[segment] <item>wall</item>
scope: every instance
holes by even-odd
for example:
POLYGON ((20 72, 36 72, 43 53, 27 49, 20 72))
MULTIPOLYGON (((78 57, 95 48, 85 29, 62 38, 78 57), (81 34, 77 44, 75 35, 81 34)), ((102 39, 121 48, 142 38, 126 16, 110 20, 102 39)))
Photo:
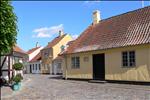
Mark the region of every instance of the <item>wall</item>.
POLYGON ((50 50, 52 53, 52 57, 46 58, 47 59, 42 58, 42 72, 45 73, 50 73, 50 74, 54 73, 53 70, 54 69, 53 66, 53 61, 58 55, 61 51, 61 48, 59 48, 63 45, 66 45, 68 42, 72 40, 71 36, 70 35, 66 35, 63 39, 59 41, 56 45, 49 49, 52 49, 50 50), (44 69, 44 65, 46 65, 47 66, 48 64, 48 69, 44 69))
POLYGON ((29 73, 30 71, 30 64, 32 68, 32 73, 37 74, 41 73, 41 69, 42 65, 41 64, 41 60, 39 61, 29 63, 28 67, 29 65, 29 73), (36 67, 36 63, 37 65, 37 70, 36 67), (40 70, 39 67, 39 63, 40 65, 40 70), (33 65, 34 63, 34 67, 33 69, 33 65))
POLYGON ((93 72, 92 63, 92 55, 89 51, 88 53, 82 53, 72 54, 65 57, 64 58, 66 59, 63 59, 63 65, 62 63, 63 69, 63 77, 70 78, 81 78, 88 79, 92 79, 92 70, 93 72), (79 56, 80 58, 80 68, 78 69, 72 69, 71 66, 71 57, 75 57, 73 56, 79 56), (84 57, 88 57, 90 59, 88 59, 89 61, 88 62, 84 62, 84 57))
MULTIPOLYGON (((15 52, 13 52, 13 56, 9 56, 6 57, 6 60, 3 66, 2 70, 6 70, 2 72, 2 76, 8 78, 8 69, 9 61, 9 57, 10 57, 10 70, 12 70, 12 67, 14 63, 18 63, 19 62, 24 64, 24 66, 25 66, 24 62, 26 61, 23 61, 23 59, 20 57, 24 57, 24 60, 27 60, 26 59, 26 57, 27 55, 21 53, 15 52), (16 56, 17 56, 17 57, 16 58, 16 56), (16 60, 15 61, 15 59, 16 59, 16 60)), ((1 56, 1 65, 3 61, 5 56, 1 56)), ((12 73, 14 72, 10 71, 10 77, 12 77, 12 73)))
POLYGON ((147 45, 147 47, 141 46, 137 47, 127 48, 123 48, 116 50, 112 52, 107 52, 105 56, 106 57, 105 60, 106 60, 105 64, 106 68, 106 72, 104 73, 106 73, 105 78, 108 80, 121 80, 138 81, 149 81, 150 83, 150 67, 148 63, 150 62, 150 59, 148 57, 149 49, 147 45), (129 68, 123 67, 122 66, 122 57, 121 53, 122 51, 126 51, 127 49, 127 51, 131 50, 135 50, 136 56, 136 66, 134 67, 129 68))
POLYGON ((129 47, 119 48, 104 50, 94 51, 90 52, 80 53, 75 54, 67 55, 67 59, 64 59, 63 62, 64 62, 63 67, 63 77, 70 78, 77 78, 92 79, 93 74, 93 70, 92 54, 106 53, 105 54, 105 79, 108 80, 120 80, 137 81, 150 81, 150 46, 149 44, 147 45, 131 46, 129 47), (136 66, 132 68, 123 68, 122 65, 122 60, 121 62, 122 56, 122 51, 127 51, 129 50, 135 50, 136 54, 136 66), (74 56, 80 56, 80 69, 71 69, 71 57, 74 56), (83 60, 83 59, 86 55, 87 56, 89 57, 89 61, 85 63, 83 60), (67 69, 66 71, 66 66, 65 62, 67 62, 67 69))
POLYGON ((53 49, 53 59, 55 59, 61 51, 61 46, 64 45, 65 46, 68 42, 72 40, 71 36, 67 34, 60 42, 59 40, 59 43, 54 46, 53 49))
POLYGON ((42 47, 39 48, 30 54, 28 54, 29 56, 29 61, 33 59, 40 51, 40 50, 44 48, 42 47))

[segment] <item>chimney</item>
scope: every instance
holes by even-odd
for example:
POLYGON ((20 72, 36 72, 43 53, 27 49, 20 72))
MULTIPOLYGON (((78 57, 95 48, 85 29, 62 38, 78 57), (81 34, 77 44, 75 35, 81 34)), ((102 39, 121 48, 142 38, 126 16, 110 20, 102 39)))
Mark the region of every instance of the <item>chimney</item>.
POLYGON ((99 23, 100 19, 101 20, 100 16, 100 12, 101 11, 97 10, 93 12, 93 23, 94 25, 99 23))
POLYGON ((38 41, 37 43, 36 41, 36 47, 40 46, 39 45, 38 41))
POLYGON ((61 29, 59 32, 59 36, 65 35, 64 34, 62 30, 61 29))

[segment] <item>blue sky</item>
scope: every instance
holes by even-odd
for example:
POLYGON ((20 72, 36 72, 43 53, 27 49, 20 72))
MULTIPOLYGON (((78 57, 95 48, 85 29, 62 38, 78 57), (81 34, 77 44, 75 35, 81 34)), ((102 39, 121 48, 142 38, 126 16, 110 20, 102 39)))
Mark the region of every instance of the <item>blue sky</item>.
MULTIPOLYGON (((14 12, 15 12, 18 18, 18 26, 19 32, 17 38, 17 43, 20 47, 26 51, 34 47, 35 47, 36 42, 39 42, 40 45, 44 47, 49 42, 58 35, 58 31, 60 30, 64 30, 64 32, 69 34, 73 36, 74 38, 81 34, 92 22, 92 12, 95 10, 100 10, 101 14, 101 19, 105 19, 119 14, 134 10, 142 7, 142 2, 140 1, 13 1, 12 4, 14 8, 14 12)), ((150 5, 150 1, 144 1, 144 6, 148 6, 150 5)))

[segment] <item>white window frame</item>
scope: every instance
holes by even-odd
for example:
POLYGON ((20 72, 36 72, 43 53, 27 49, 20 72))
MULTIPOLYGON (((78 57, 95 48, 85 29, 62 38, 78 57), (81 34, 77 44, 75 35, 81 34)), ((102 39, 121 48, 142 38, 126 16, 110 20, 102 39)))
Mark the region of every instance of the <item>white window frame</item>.
POLYGON ((133 51, 123 51, 122 54, 122 66, 125 67, 135 67, 136 65, 136 54, 135 50, 131 50, 133 51), (130 65, 131 61, 129 60, 131 59, 130 56, 130 52, 134 52, 134 60, 135 64, 134 65, 130 65), (127 66, 124 65, 124 62, 123 53, 127 53, 127 66))
POLYGON ((80 57, 76 56, 77 57, 71 57, 71 68, 74 69, 79 69, 80 68, 80 57), (79 62, 76 61, 78 61, 79 59, 79 62))

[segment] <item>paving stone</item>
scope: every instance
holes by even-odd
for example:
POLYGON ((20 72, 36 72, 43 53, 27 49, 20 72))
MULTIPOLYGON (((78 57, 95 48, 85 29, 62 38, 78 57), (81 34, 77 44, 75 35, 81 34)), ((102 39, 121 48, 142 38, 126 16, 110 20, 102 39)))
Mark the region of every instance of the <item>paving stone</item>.
POLYGON ((28 81, 24 81, 22 85, 22 89, 16 93, 13 93, 13 95, 1 99, 4 100, 150 100, 150 86, 138 85, 125 84, 107 83, 103 84, 99 83, 89 83, 86 81, 85 81, 65 80, 56 78, 56 80, 53 75, 49 75, 27 74, 29 75, 25 75, 25 79, 31 79, 28 81))

